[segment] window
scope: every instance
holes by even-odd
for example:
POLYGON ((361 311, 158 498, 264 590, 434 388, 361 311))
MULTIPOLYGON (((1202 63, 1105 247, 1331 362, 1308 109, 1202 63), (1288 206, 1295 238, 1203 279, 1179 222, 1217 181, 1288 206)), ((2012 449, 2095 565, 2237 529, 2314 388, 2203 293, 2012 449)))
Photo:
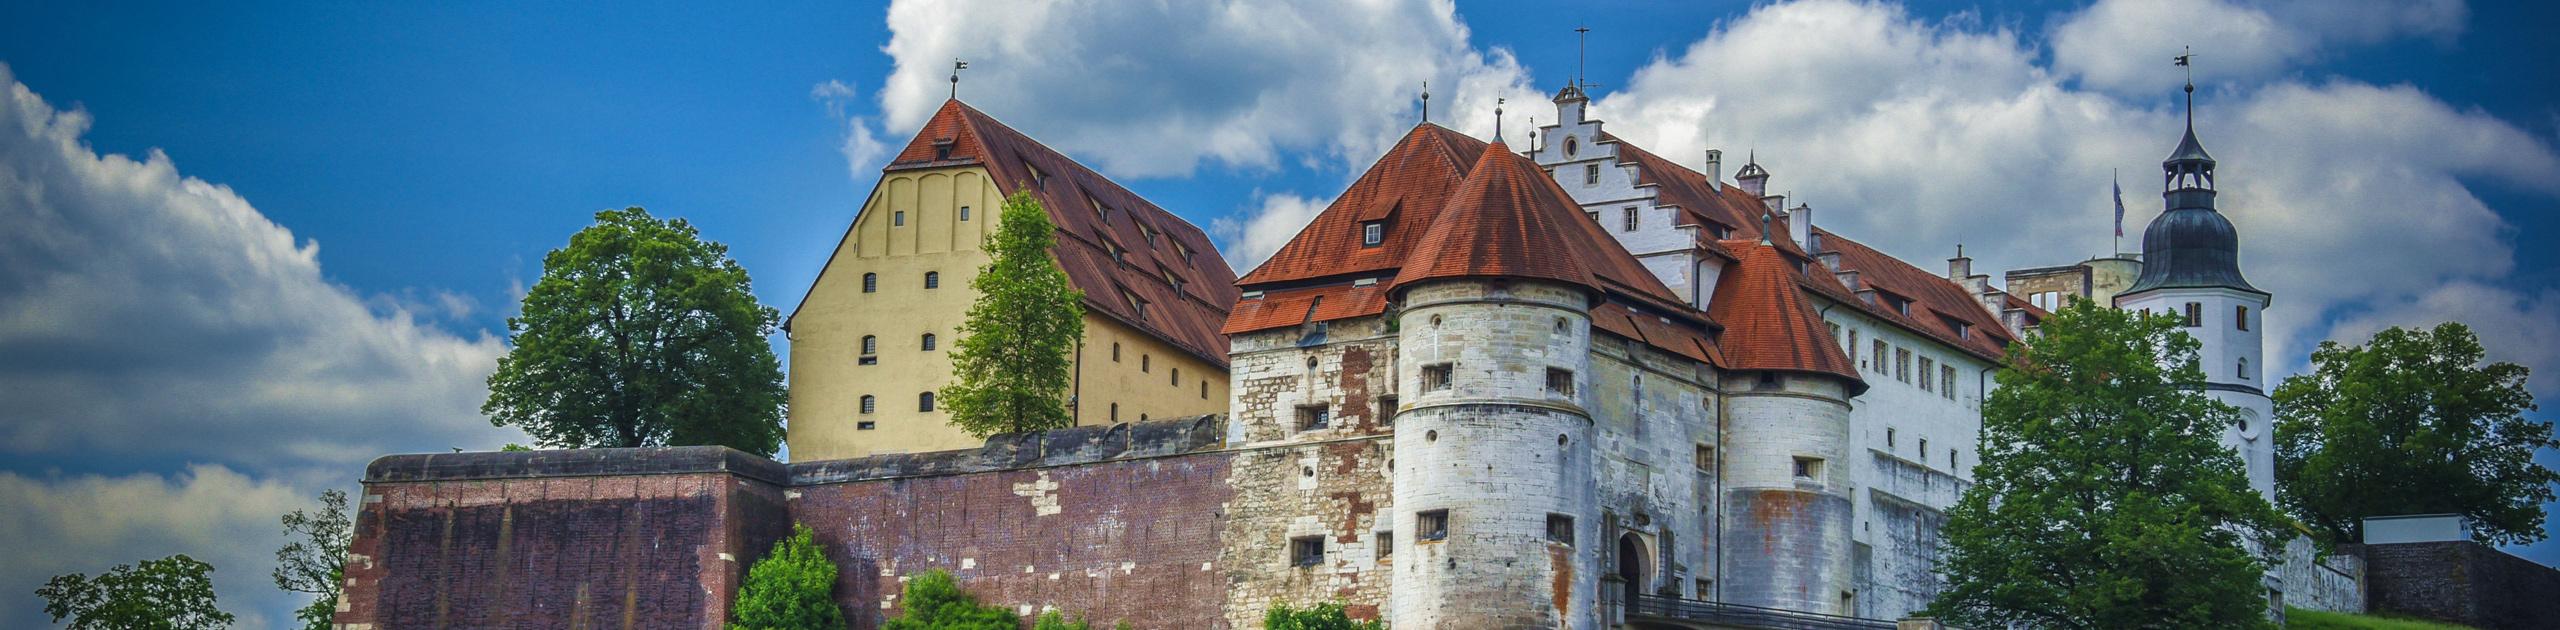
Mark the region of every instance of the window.
POLYGON ((1847 333, 1847 342, 1844 351, 1854 359, 1859 345, 1859 332, 1855 329, 1850 329, 1847 333))
POLYGON ((1298 431, 1305 431, 1328 428, 1329 424, 1329 409, 1323 405, 1306 405, 1297 407, 1298 431))
POLYGON ((1423 366, 1421 375, 1423 388, 1426 392, 1446 390, 1451 387, 1451 375, 1452 369, 1450 364, 1443 363, 1423 366))
POLYGON ((1957 399, 1956 391, 1957 373, 1955 367, 1942 365, 1940 369, 1941 396, 1949 400, 1957 399))
POLYGON ((1927 439, 1923 438, 1918 441, 1918 449, 1919 457, 1925 459, 1929 451, 1927 439))
POLYGON ((862 293, 875 293, 877 290, 877 273, 864 273, 862 283, 862 293))
POLYGON ((906 212, 902 211, 897 211, 893 213, 893 226, 904 226, 906 223, 906 212))
POLYGON ((1140 229, 1142 236, 1151 248, 1157 245, 1157 233, 1151 226, 1141 223, 1136 226, 1140 229))
POLYGON ((1202 380, 1199 387, 1200 391, 1200 398, 1206 400, 1209 396, 1209 389, 1207 380, 1202 380))
POLYGON ((1392 426, 1398 409, 1398 398, 1394 396, 1384 396, 1379 399, 1377 415, 1377 426, 1392 426))
POLYGON ((1419 512, 1416 516, 1416 522, 1417 542, 1437 542, 1446 540, 1449 528, 1448 517, 1448 511, 1444 509, 1419 512))
POLYGON ((2237 359, 2236 374, 2239 379, 2246 380, 2250 379, 2248 360, 2245 356, 2237 359))
POLYGON ((1547 368, 1546 373, 1546 388, 1549 393, 1567 397, 1574 396, 1574 375, 1572 371, 1558 368, 1547 368))
POLYGON ((937 350, 937 338, 935 334, 927 333, 922 335, 920 342, 921 349, 927 351, 937 350))
POLYGON ((876 429, 876 422, 872 421, 861 421, 857 423, 857 430, 872 430, 876 429))
POLYGON ((1956 449, 1949 449, 1949 466, 1951 470, 1958 468, 1958 459, 1959 451, 1956 449))
POLYGON ((1151 371, 1151 355, 1142 354, 1141 361, 1141 365, 1142 373, 1151 371))
POLYGON ((1116 402, 1109 405, 1109 409, 1108 420, 1114 423, 1117 423, 1119 418, 1119 406, 1116 402))
POLYGON ((1909 370, 1911 361, 1911 352, 1907 349, 1896 349, 1895 356, 1895 375, 1898 380, 1907 383, 1911 382, 1909 370))
POLYGON ((1115 362, 1121 362, 1121 344, 1117 342, 1113 342, 1111 349, 1111 360, 1115 362))
POLYGON ((1108 254, 1115 263, 1124 262, 1123 257, 1125 250, 1112 241, 1104 240, 1103 244, 1108 254))
POLYGON ((1546 537, 1549 542, 1570 546, 1574 544, 1575 538, 1574 517, 1569 515, 1549 513, 1546 518, 1546 537))
POLYGON ((1794 476, 1801 479, 1819 481, 1822 476, 1823 459, 1819 458, 1807 457, 1795 457, 1793 461, 1794 467, 1794 476))
POLYGON ((2244 331, 2249 330, 2248 317, 2248 307, 2244 305, 2235 305, 2235 318, 2234 322, 2237 330, 2244 331))
POLYGON ((1179 367, 1169 368, 1169 385, 1179 386, 1179 367))
POLYGON ((1600 177, 1600 165, 1596 164, 1586 164, 1584 170, 1584 183, 1585 187, 1598 185, 1600 177))
POLYGON ((971 218, 971 206, 960 206, 959 209, 958 217, 960 221, 969 221, 971 218))
POLYGON ((1623 209, 1622 222, 1622 231, 1627 232, 1634 232, 1638 230, 1640 226, 1640 214, 1636 206, 1628 206, 1623 209))
POLYGON ((1872 345, 1872 366, 1875 371, 1881 374, 1886 372, 1887 344, 1884 340, 1875 340, 1872 345))
POLYGON ((875 365, 877 361, 877 337, 872 335, 867 335, 862 338, 860 343, 861 355, 858 361, 858 365, 875 365))
POLYGON ((1379 222, 1362 223, 1362 247, 1375 247, 1381 245, 1383 241, 1383 234, 1384 224, 1379 222))
POLYGON ((1703 444, 1696 444, 1694 448, 1694 464, 1697 469, 1703 471, 1712 471, 1715 463, 1714 447, 1703 444))
POLYGON ((1565 156, 1572 157, 1578 153, 1578 138, 1574 136, 1568 136, 1564 144, 1565 156))
POLYGON ((1132 293, 1124 290, 1122 293, 1124 299, 1133 310, 1138 318, 1144 319, 1148 302, 1132 293))
POLYGON ((1324 536, 1299 536, 1292 539, 1292 565, 1296 567, 1313 567, 1323 565, 1325 548, 1324 536))
POLYGON ((1586 216, 1595 224, 1600 221, 1598 211, 1586 211, 1586 216))
POLYGON ((935 271, 927 271, 924 277, 924 288, 929 289, 938 289, 939 285, 939 274, 935 271))
POLYGON ((2185 327, 2198 327, 2202 326, 2202 313, 2201 304, 2196 302, 2190 302, 2185 304, 2185 327))
POLYGON ((1897 432, 1895 428, 1887 427, 1885 435, 1885 442, 1889 451, 1896 446, 1896 440, 1897 432))
POLYGON ((1923 391, 1934 391, 1933 380, 1930 375, 1934 372, 1934 360, 1923 356, 1919 361, 1919 377, 1918 384, 1923 391))
POLYGON ((871 395, 865 395, 860 397, 860 413, 865 414, 871 414, 875 412, 875 397, 871 395))
POLYGON ((918 407, 920 412, 931 412, 935 410, 934 392, 927 391, 919 394, 919 403, 918 407))
POLYGON ((1373 543, 1376 548, 1375 552, 1376 558, 1383 560, 1392 557, 1394 552, 1393 535, 1391 531, 1374 532, 1373 543))

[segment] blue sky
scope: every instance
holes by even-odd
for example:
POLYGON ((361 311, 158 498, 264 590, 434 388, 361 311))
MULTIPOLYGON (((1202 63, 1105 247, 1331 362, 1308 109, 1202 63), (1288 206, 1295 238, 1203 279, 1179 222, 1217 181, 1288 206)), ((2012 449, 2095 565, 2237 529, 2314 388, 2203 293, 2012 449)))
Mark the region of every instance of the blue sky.
MULTIPOLYGON (((84 191, 1 211, 1 277, 0 345, 0 504, 48 505, 45 515, 0 507, 2 590, 21 594, 48 575, 181 551, 215 560, 227 600, 254 628, 278 624, 293 602, 264 588, 275 514, 349 481, 371 455, 523 441, 477 417, 478 380, 502 349, 503 320, 543 256, 602 209, 635 205, 693 221, 752 272, 762 301, 789 311, 868 192, 882 149, 901 145, 943 93, 950 58, 969 58, 962 97, 1209 230, 1240 266, 1277 246, 1415 119, 1413 94, 1430 79, 1435 121, 1490 136, 1492 98, 1506 98, 1514 136, 1574 70, 1577 25, 1592 28, 1584 64, 1612 132, 1694 167, 1703 148, 1755 153, 1829 227, 1931 269, 1961 241, 1990 270, 2074 262, 2107 248, 2107 172, 2122 169, 2134 234, 2157 208, 2155 168, 2176 139, 2178 76, 2166 57, 2188 44, 2198 52, 2199 131, 2218 158, 2252 280, 2277 293, 2269 352, 2284 372, 2322 338, 2354 339, 2381 327, 2458 319, 2478 326, 2497 358, 2537 368, 2536 394, 2560 393, 2560 112, 2560 48, 2547 36, 2560 10, 2530 2, 2209 0, 2058 2, 1337 3, 574 3, 189 3, 0 3, 0 71, 18 92, 0 104, 0 189, 84 191)), ((30 598, 0 594, 0 625, 40 624, 30 598)), ((2543 562, 2560 561, 2560 545, 2522 550, 2543 562)))

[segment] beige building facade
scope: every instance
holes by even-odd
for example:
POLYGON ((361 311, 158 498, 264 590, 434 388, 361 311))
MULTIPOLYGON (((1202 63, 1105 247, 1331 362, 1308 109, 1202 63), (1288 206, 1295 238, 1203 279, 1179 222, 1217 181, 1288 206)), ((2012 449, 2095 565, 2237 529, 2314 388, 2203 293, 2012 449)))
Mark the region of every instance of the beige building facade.
POLYGON ((951 354, 976 293, 969 283, 990 260, 980 244, 995 232, 1001 203, 1013 189, 1030 192, 1047 206, 1060 232, 1053 254, 1085 297, 1084 340, 1075 352, 1069 406, 1079 426, 1222 413, 1228 401, 1224 338, 1215 333, 1234 301, 1233 276, 1199 230, 954 100, 887 169, 817 280, 785 326, 791 349, 787 443, 792 460, 811 461, 893 453, 975 448, 984 442, 953 426, 936 392, 953 382, 951 354))

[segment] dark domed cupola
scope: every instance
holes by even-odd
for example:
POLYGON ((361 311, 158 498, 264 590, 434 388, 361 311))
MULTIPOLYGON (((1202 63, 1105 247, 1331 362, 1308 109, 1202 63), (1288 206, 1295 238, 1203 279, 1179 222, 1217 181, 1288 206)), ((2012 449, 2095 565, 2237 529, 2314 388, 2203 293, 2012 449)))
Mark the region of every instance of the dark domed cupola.
POLYGON ((2189 287, 2222 287, 2264 294, 2244 280, 2237 263, 2238 236, 2232 224, 2216 210, 2215 161, 2198 142, 2193 123, 2193 84, 2187 85, 2188 124, 2183 140, 2163 164, 2165 211, 2152 221, 2143 235, 2143 272, 2126 294, 2139 293, 2155 289, 2189 287))

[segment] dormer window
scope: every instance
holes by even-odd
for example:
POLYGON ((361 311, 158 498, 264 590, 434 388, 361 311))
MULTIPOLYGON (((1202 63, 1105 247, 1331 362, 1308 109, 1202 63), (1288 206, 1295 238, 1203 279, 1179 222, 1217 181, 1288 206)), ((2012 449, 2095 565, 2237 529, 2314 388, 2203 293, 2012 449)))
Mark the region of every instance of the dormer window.
POLYGON ((1026 165, 1032 178, 1034 186, 1042 190, 1046 189, 1047 174, 1036 166, 1032 166, 1026 165))
POLYGON ((1138 226, 1142 235, 1152 249, 1157 243, 1157 232, 1141 222, 1138 226))
POLYGON ((1110 209, 1100 201, 1088 195, 1087 198, 1089 204, 1094 210, 1102 222, 1107 225, 1111 223, 1110 209))
POLYGON ((1122 294, 1126 302, 1132 309, 1139 318, 1143 319, 1146 315, 1146 307, 1148 302, 1138 296, 1133 292, 1123 290, 1122 294))
POLYGON ((1372 222, 1361 223, 1362 247, 1376 247, 1382 245, 1384 228, 1383 222, 1372 222))
POLYGON ((1115 243, 1108 241, 1104 241, 1103 243, 1107 253, 1115 263, 1123 262, 1124 249, 1115 243))
POLYGON ((1196 264, 1192 259, 1192 253, 1186 245, 1178 240, 1174 242, 1174 248, 1178 256, 1185 262, 1187 267, 1196 269, 1196 264))

